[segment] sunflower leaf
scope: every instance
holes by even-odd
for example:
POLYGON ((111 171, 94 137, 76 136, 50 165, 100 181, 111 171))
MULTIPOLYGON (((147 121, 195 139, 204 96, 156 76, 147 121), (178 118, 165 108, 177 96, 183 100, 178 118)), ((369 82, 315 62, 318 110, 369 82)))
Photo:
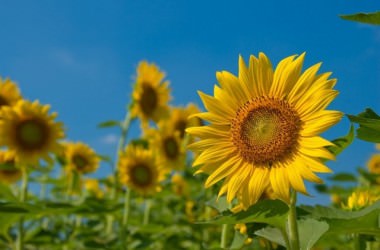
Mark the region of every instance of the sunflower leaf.
POLYGON ((326 147, 328 150, 336 156, 339 154, 353 142, 354 136, 354 126, 352 125, 351 124, 350 129, 347 135, 343 136, 332 141, 335 145, 326 147))
POLYGON ((357 180, 356 176, 350 173, 346 173, 342 172, 343 173, 339 173, 334 175, 330 177, 329 176, 329 180, 335 181, 348 182, 356 182, 357 180))
POLYGON ((248 210, 235 213, 230 212, 232 211, 224 211, 221 215, 216 217, 209 221, 197 222, 203 224, 233 224, 255 222, 266 223, 273 226, 280 228, 284 228, 286 219, 287 219, 288 207, 286 204, 278 200, 263 200, 250 207, 248 210))
POLYGON ((286 244, 282 233, 280 229, 271 227, 268 227, 255 231, 255 235, 257 235, 267 239, 280 245, 286 247, 286 244))
POLYGON ((318 221, 314 219, 308 218, 309 219, 301 220, 297 221, 298 227, 299 229, 300 247, 301 250, 309 250, 320 239, 322 235, 328 231, 329 227, 328 223, 324 221, 318 221))
POLYGON ((376 11, 378 12, 366 13, 360 13, 345 15, 340 15, 341 18, 345 20, 354 21, 358 22, 371 24, 376 25, 380 25, 380 11, 376 11))
POLYGON ((235 231, 234 237, 232 242, 230 248, 227 249, 241 249, 244 245, 245 241, 247 238, 247 236, 240 233, 241 232, 235 231))
POLYGON ((358 233, 362 234, 375 235, 380 236, 380 229, 378 223, 378 218, 380 211, 380 201, 377 202, 361 210, 357 211, 345 211, 337 208, 320 206, 310 207, 312 206, 300 206, 304 211, 308 212, 310 217, 315 219, 319 221, 324 221, 329 224, 328 234, 358 233))
POLYGON ((371 142, 380 143, 380 116, 371 109, 367 108, 365 111, 355 116, 356 115, 347 115, 351 122, 359 124, 359 128, 357 130, 357 138, 367 141, 371 142))
POLYGON ((116 126, 120 127, 121 126, 121 122, 116 120, 107 120, 109 121, 105 121, 98 124, 97 127, 100 128, 116 127, 116 126))

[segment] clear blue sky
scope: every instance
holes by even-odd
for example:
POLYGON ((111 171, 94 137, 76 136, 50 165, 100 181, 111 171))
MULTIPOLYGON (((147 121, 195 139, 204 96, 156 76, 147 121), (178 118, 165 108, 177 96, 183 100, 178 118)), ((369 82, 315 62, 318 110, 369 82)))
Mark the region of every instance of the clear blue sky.
MULTIPOLYGON (((0 76, 9 77, 18 83, 25 97, 53 105, 51 110, 59 112, 58 118, 66 124, 68 139, 85 141, 102 154, 115 154, 117 130, 110 129, 100 130, 95 127, 101 121, 112 119, 122 119, 129 96, 136 65, 142 59, 157 63, 167 74, 171 84, 174 105, 195 102, 202 106, 196 90, 211 94, 215 81, 215 72, 222 69, 237 73, 237 61, 239 53, 248 60, 250 54, 266 53, 275 65, 283 57, 307 51, 305 67, 323 61, 322 71, 333 71, 333 77, 338 78, 337 88, 341 93, 329 108, 355 115, 369 106, 380 112, 380 27, 341 20, 337 15, 380 10, 380 2, 371 0, 275 1, 197 1, 174 0, 158 1, 153 0, 125 1, 6 1, 0 0, 1 16, 0 61, 0 76)), ((373 144, 356 141, 335 162, 328 164, 336 171, 353 171, 357 166, 364 165, 371 153, 375 151, 373 144)), ((326 138, 333 139, 346 133, 349 126, 346 117, 341 123, 325 134, 326 138)), ((108 170, 104 165, 97 175, 104 175, 108 170)), ((131 133, 138 133, 136 128, 131 133)))

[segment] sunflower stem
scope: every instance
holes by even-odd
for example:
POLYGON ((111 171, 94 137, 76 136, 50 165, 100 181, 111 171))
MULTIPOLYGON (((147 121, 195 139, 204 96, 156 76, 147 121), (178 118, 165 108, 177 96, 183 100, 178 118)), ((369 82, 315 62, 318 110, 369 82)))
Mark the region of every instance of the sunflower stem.
MULTIPOLYGON (((134 119, 130 116, 130 112, 127 112, 125 116, 124 120, 121 124, 121 136, 120 136, 116 154, 116 159, 113 165, 113 184, 111 190, 110 199, 114 201, 117 197, 117 190, 118 186, 117 177, 118 179, 117 166, 118 162, 120 153, 123 149, 127 138, 128 132, 130 125, 133 120, 134 119)), ((106 217, 106 231, 107 235, 112 233, 114 218, 112 215, 110 215, 106 217)), ((124 216, 123 218, 123 227, 124 225, 124 216)), ((124 210, 124 214, 126 213, 124 210)), ((128 189, 127 192, 129 192, 128 189)), ((128 218, 125 219, 128 220, 128 218)))
POLYGON ((292 189, 291 192, 290 202, 289 206, 288 221, 288 225, 289 241, 291 248, 291 250, 298 250, 300 249, 299 244, 299 237, 297 223, 296 205, 297 199, 297 195, 296 191, 292 189))
POLYGON ((228 236, 229 238, 230 225, 228 224, 223 224, 222 228, 221 239, 221 245, 220 245, 222 249, 227 249, 228 247, 228 236))
MULTIPOLYGON (((19 199, 20 202, 23 203, 25 202, 27 198, 28 186, 28 173, 26 168, 24 166, 22 169, 22 181, 19 199)), ((16 249, 18 250, 22 250, 24 249, 23 245, 24 229, 23 225, 24 223, 24 218, 22 217, 20 217, 20 219, 18 227, 18 235, 16 245, 16 249)))
POLYGON ((125 231, 128 223, 130 208, 131 188, 127 188, 125 195, 124 204, 124 208, 122 224, 122 229, 123 227, 125 231))
POLYGON ((152 204, 151 200, 149 199, 147 199, 145 203, 145 207, 143 221, 143 225, 148 225, 149 223, 150 212, 152 204))

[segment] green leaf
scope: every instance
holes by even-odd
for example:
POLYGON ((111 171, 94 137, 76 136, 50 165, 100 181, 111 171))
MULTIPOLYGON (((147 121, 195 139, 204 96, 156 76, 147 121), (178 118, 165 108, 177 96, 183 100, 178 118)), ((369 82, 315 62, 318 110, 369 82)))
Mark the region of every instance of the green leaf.
POLYGON ((309 219, 301 220, 297 221, 299 234, 300 244, 300 249, 303 250, 310 250, 321 237, 322 235, 328 231, 329 227, 328 223, 324 221, 316 221, 318 220, 307 218, 309 219))
POLYGON ((118 126, 119 127, 121 126, 121 122, 119 121, 114 120, 110 120, 108 121, 102 122, 97 125, 98 128, 103 128, 114 127, 118 126))
POLYGON ((262 237, 267 239, 280 245, 286 247, 286 244, 282 233, 280 229, 271 227, 267 227, 254 232, 256 233, 255 234, 262 237))
POLYGON ((219 197, 219 198, 216 196, 215 195, 212 199, 207 202, 206 201, 206 205, 210 206, 214 208, 220 212, 226 211, 229 207, 229 202, 228 204, 226 196, 219 197))
POLYGON ((288 209, 287 205, 281 201, 277 200, 263 200, 250 207, 247 211, 242 211, 234 214, 230 211, 224 211, 221 216, 218 216, 213 219, 209 221, 199 222, 197 223, 204 224, 216 224, 220 225, 223 224, 233 224, 255 222, 266 223, 273 226, 280 228, 284 228, 287 217, 288 209))
POLYGON ((359 124, 359 128, 357 130, 357 138, 367 141, 371 142, 380 143, 380 116, 375 113, 372 109, 368 108, 365 111, 356 116, 352 115, 347 115, 351 122, 353 122, 359 124))
POLYGON ((333 181, 350 182, 356 182, 357 180, 356 176, 350 173, 339 173, 334 175, 328 178, 333 181))
POLYGON ((239 232, 240 231, 235 231, 234 237, 232 242, 230 248, 227 249, 241 249, 244 245, 246 238, 247 240, 247 235, 244 235, 239 232))
POLYGON ((102 161, 107 162, 112 164, 113 162, 111 157, 107 155, 105 155, 97 154, 97 155, 102 161))
POLYGON ((17 202, 18 200, 18 199, 13 193, 9 187, 5 185, 0 183, 0 198, 5 199, 7 201, 13 202, 17 202))
POLYGON ((351 125, 348 134, 342 137, 336 139, 331 142, 335 144, 336 145, 326 147, 328 150, 336 156, 339 154, 353 142, 354 138, 354 126, 351 125))
POLYGON ((360 13, 345 15, 340 15, 341 18, 346 20, 359 22, 364 23, 372 24, 376 25, 380 25, 380 11, 376 11, 378 12, 366 13, 360 13))
POLYGON ((363 234, 376 235, 380 236, 380 229, 378 223, 378 218, 380 211, 380 201, 379 201, 361 210, 357 211, 347 211, 336 208, 331 207, 317 206, 313 207, 309 206, 301 206, 301 208, 309 213, 311 217, 317 220, 321 221, 325 221, 329 224, 329 228, 328 233, 333 234, 337 234, 358 233, 363 234))

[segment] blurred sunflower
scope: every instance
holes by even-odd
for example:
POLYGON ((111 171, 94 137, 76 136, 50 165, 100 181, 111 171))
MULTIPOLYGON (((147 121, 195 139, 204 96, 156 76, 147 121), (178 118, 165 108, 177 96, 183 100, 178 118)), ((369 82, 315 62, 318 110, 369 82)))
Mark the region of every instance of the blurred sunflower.
POLYGON ((349 210, 359 210, 372 204, 380 198, 378 190, 374 189, 375 190, 357 190, 352 193, 348 198, 347 201, 347 205, 343 204, 342 205, 343 208, 349 210))
POLYGON ((100 199, 101 198, 104 196, 103 192, 99 185, 99 181, 96 179, 86 179, 84 182, 84 186, 86 191, 100 199))
POLYGON ((149 195, 161 191, 160 183, 165 177, 165 172, 157 166, 153 153, 149 150, 136 146, 127 146, 124 152, 120 155, 118 165, 118 171, 121 183, 143 195, 149 195))
POLYGON ((376 174, 380 174, 380 154, 373 154, 369 160, 367 164, 369 171, 370 172, 376 174))
POLYGON ((147 132, 147 134, 149 137, 149 144, 153 151, 154 150, 156 154, 157 160, 159 166, 168 170, 180 170, 184 168, 185 164, 185 151, 181 143, 179 132, 177 131, 170 130, 170 127, 161 124, 158 130, 152 129, 147 132))
POLYGON ((147 124, 150 119, 156 122, 168 115, 168 106, 167 104, 170 99, 169 88, 168 89, 169 81, 163 81, 165 74, 154 64, 150 64, 145 61, 141 61, 137 69, 137 75, 134 90, 132 95, 134 100, 134 104, 131 111, 132 117, 139 117, 143 124, 147 124))
POLYGON ((4 165, 0 170, 0 182, 8 183, 13 183, 17 181, 21 178, 22 174, 22 171, 18 168, 16 167, 15 162, 15 156, 14 152, 1 150, 0 153, 0 165, 4 165))
POLYGON ((319 183, 323 182, 313 172, 332 172, 322 163, 321 159, 335 159, 334 155, 324 147, 334 145, 318 135, 341 120, 342 112, 325 110, 329 103, 337 96, 338 92, 333 89, 337 79, 328 79, 331 73, 316 74, 322 64, 317 64, 309 68, 303 74, 301 71, 304 59, 304 54, 298 57, 291 56, 282 60, 274 71, 268 58, 261 52, 258 58, 251 56, 248 68, 242 58, 239 59, 239 77, 225 71, 216 74, 220 86, 214 86, 214 97, 198 92, 208 112, 197 114, 200 118, 210 122, 207 126, 188 128, 186 131, 193 135, 198 136, 201 140, 192 144, 189 148, 201 153, 194 162, 194 166, 201 166, 197 173, 204 172, 210 175, 204 185, 208 187, 224 179, 219 195, 227 194, 227 199, 230 203, 236 195, 245 209, 256 202, 267 188, 271 187, 276 197, 288 203, 290 198, 290 188, 302 193, 307 194, 303 179, 319 183))
POLYGON ((66 170, 70 172, 74 171, 80 174, 85 174, 93 172, 99 167, 100 158, 98 157, 96 153, 91 147, 84 143, 80 142, 72 143, 74 142, 67 142, 63 144, 65 145, 64 153, 66 162, 66 170))
POLYGON ((50 153, 60 153, 61 147, 57 140, 64 138, 63 124, 55 121, 57 113, 48 114, 50 107, 49 105, 41 105, 38 101, 32 102, 34 103, 24 100, 20 100, 13 106, 3 106, 0 122, 0 146, 7 146, 10 150, 15 152, 17 162, 29 164, 37 164, 41 158, 50 163, 52 163, 50 153))
POLYGON ((188 184, 185 179, 181 175, 177 173, 178 174, 174 174, 171 179, 173 192, 177 194, 179 196, 188 196, 189 194, 189 188, 188 184))
POLYGON ((22 99, 20 92, 20 91, 17 85, 9 79, 7 79, 3 80, 0 76, 0 108, 3 106, 11 106, 17 103, 17 101, 22 99))
POLYGON ((180 138, 183 139, 185 134, 185 129, 189 127, 197 126, 201 126, 203 125, 201 120, 197 117, 192 117, 193 114, 196 114, 200 112, 200 110, 195 104, 191 103, 186 107, 173 107, 170 112, 170 117, 168 121, 167 122, 171 127, 170 129, 174 131, 179 131, 180 135, 180 138))

